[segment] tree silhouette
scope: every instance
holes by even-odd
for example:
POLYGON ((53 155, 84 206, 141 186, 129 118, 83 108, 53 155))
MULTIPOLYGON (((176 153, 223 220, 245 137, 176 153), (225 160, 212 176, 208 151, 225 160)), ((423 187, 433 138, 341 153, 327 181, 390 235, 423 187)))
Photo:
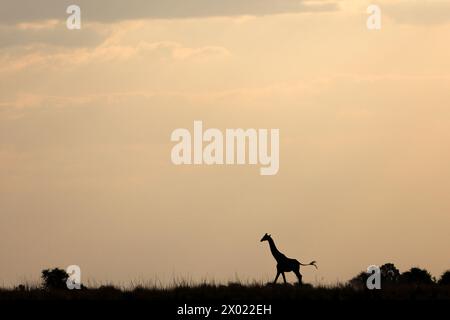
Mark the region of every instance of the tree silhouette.
POLYGON ((411 270, 405 272, 400 275, 400 282, 406 284, 432 284, 434 283, 432 278, 430 274, 427 270, 414 267, 410 269, 411 270))
POLYGON ((448 271, 444 272, 438 282, 439 285, 450 285, 450 270, 446 270, 448 271))
POLYGON ((69 277, 69 275, 65 272, 67 271, 57 268, 53 268, 55 269, 47 269, 42 271, 42 275, 41 275, 43 283, 43 288, 47 290, 64 289, 68 288, 67 287, 66 282, 69 277))

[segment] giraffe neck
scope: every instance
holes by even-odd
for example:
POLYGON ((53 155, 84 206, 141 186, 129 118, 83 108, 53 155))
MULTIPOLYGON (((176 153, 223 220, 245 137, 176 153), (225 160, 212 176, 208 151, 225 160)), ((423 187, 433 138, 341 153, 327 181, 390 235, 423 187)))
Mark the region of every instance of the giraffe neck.
POLYGON ((271 252, 273 256, 277 261, 281 259, 283 255, 277 248, 273 240, 273 239, 269 238, 271 239, 268 240, 271 252))

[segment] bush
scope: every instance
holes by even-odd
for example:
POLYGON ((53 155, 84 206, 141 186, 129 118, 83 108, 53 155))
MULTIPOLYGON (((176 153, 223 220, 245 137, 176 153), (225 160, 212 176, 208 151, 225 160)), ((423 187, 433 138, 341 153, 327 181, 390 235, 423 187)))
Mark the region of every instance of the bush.
POLYGON ((369 276, 369 274, 363 271, 364 272, 361 272, 349 281, 350 286, 357 290, 362 290, 366 288, 366 283, 369 276))
POLYGON ((380 267, 382 283, 384 285, 395 284, 399 282, 400 277, 400 273, 393 263, 386 263, 380 267))
POLYGON ((47 290, 54 290, 67 289, 67 287, 66 282, 69 277, 69 275, 65 272, 67 271, 57 268, 53 268, 55 269, 47 269, 42 271, 42 274, 43 288, 47 290))
POLYGON ((434 282, 430 274, 427 270, 418 268, 414 267, 407 271, 401 274, 400 278, 400 282, 406 284, 433 284, 434 282))
POLYGON ((450 285, 450 270, 446 270, 448 271, 444 272, 438 282, 439 285, 450 285))

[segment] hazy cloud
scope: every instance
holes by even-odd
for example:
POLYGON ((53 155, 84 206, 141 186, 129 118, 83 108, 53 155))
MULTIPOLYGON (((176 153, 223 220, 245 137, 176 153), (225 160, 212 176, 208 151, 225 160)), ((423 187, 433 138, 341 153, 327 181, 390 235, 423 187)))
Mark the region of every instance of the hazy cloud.
MULTIPOLYGON (((96 21, 107 22, 131 19, 143 19, 147 18, 162 19, 219 16, 256 15, 262 15, 297 12, 333 11, 338 9, 335 1, 325 0, 308 1, 302 0, 229 0, 225 1, 203 0, 167 0, 163 1, 149 0, 130 0, 126 1, 114 0, 99 0, 95 1, 85 0, 80 0, 75 3, 81 7, 83 21, 96 21)), ((55 19, 63 19, 67 18, 66 8, 74 2, 70 0, 43 0, 39 1, 29 0, 8 0, 3 2, 0 14, 0 20, 4 23, 16 23, 28 21, 55 19)))

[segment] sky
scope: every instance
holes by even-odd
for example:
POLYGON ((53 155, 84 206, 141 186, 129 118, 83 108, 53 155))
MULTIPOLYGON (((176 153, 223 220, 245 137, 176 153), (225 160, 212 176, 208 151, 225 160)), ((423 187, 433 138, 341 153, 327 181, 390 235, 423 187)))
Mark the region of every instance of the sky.
POLYGON ((402 272, 414 266, 426 268, 437 278, 450 267, 448 249, 450 242, 450 147, 450 1, 375 1, 381 10, 382 29, 369 31, 366 26, 368 1, 337 0, 157 1, 76 1, 81 9, 81 30, 66 29, 67 8, 73 1, 0 1, 0 285, 38 281, 41 269, 80 265, 83 282, 92 284, 169 283, 182 279, 192 281, 271 281, 275 275, 275 263, 266 244, 258 242, 264 233, 271 233, 280 251, 303 262, 317 260, 319 269, 305 267, 302 271, 304 282, 328 284, 346 281, 369 266, 393 262, 402 272), (278 128, 280 133, 280 165, 278 175, 260 176, 258 166, 175 166, 171 161, 171 132, 178 128, 192 129, 194 120, 202 120, 205 128, 278 128))

